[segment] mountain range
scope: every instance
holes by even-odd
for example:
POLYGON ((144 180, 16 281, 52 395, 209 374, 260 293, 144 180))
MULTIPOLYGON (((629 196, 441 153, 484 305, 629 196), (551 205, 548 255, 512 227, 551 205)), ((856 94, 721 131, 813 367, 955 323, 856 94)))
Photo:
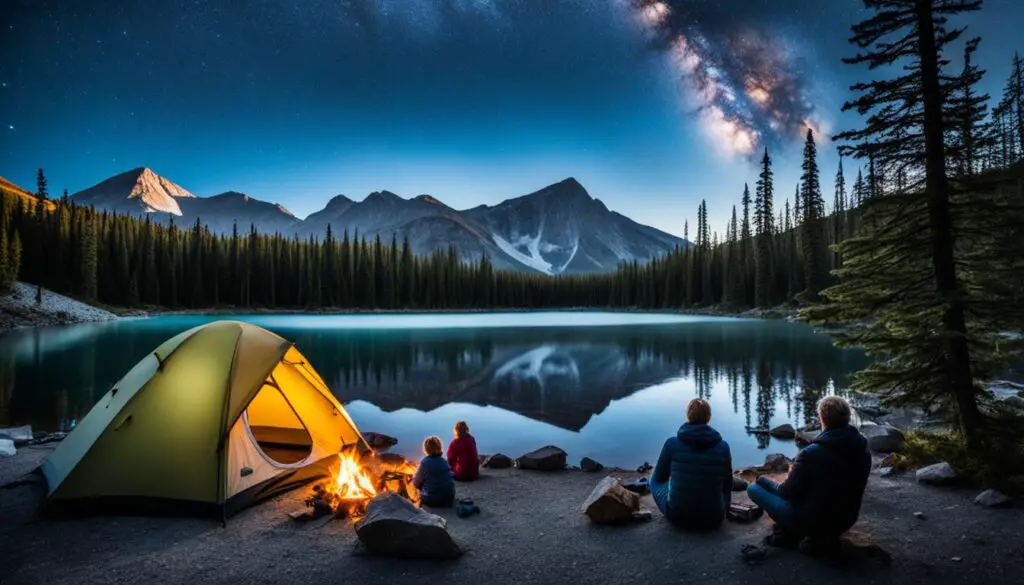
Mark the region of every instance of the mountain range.
POLYGON ((145 167, 121 173, 71 196, 75 202, 108 211, 151 217, 157 222, 189 226, 198 220, 216 234, 230 234, 235 227, 244 234, 253 225, 259 232, 323 239, 329 227, 338 238, 345 232, 361 238, 408 239, 415 254, 425 254, 455 246, 464 260, 471 261, 488 255, 496 267, 551 275, 608 272, 627 261, 648 261, 689 243, 678 237, 638 223, 607 208, 600 200, 592 198, 578 181, 571 177, 535 192, 491 206, 485 205, 459 211, 426 194, 407 199, 388 191, 373 192, 360 202, 342 195, 334 196, 325 207, 302 220, 279 204, 262 201, 234 191, 201 198, 145 167))

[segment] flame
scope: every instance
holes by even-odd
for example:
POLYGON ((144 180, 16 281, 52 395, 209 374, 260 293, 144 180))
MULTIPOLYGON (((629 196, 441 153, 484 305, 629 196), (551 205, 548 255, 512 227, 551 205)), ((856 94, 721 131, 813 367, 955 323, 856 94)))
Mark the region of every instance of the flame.
POLYGON ((372 481, 352 454, 343 454, 340 458, 340 466, 335 478, 335 493, 340 500, 364 500, 374 497, 377 493, 372 481))

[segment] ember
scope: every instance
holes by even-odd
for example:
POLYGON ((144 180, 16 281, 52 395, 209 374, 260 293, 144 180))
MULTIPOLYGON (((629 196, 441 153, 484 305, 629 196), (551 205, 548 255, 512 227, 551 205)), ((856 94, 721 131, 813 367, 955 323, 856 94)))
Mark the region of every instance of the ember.
POLYGON ((389 491, 400 495, 414 502, 418 500, 418 494, 411 484, 411 478, 416 470, 415 466, 403 460, 399 462, 381 459, 371 452, 363 455, 353 450, 347 450, 340 453, 338 470, 333 473, 333 480, 321 483, 313 486, 313 495, 304 502, 312 509, 315 516, 321 516, 333 513, 335 517, 348 517, 354 520, 362 516, 369 500, 382 492, 389 491))

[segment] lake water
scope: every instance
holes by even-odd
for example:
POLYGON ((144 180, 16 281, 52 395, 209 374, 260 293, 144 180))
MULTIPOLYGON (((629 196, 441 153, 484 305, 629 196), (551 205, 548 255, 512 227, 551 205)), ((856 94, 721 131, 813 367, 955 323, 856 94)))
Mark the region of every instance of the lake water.
MULTIPOLYGON (((513 457, 549 443, 567 450, 572 464, 587 455, 607 465, 633 467, 656 459, 662 443, 684 422, 686 403, 696 395, 710 400, 714 425, 731 444, 736 467, 762 462, 767 452, 795 453, 794 443, 749 435, 745 429, 789 422, 798 426, 809 420, 820 395, 846 387, 851 373, 866 363, 862 353, 835 348, 828 337, 803 324, 653 313, 541 312, 531 313, 353 315, 247 315, 231 317, 263 326, 296 343, 344 404, 361 430, 382 432, 399 438, 397 452, 417 457, 423 437, 434 433, 450 441, 454 421, 467 420, 483 453, 503 452, 513 457)), ((100 324, 18 330, 0 335, 0 426, 28 423, 45 430, 66 429, 83 415, 132 366, 169 336, 218 317, 167 316, 100 324)))

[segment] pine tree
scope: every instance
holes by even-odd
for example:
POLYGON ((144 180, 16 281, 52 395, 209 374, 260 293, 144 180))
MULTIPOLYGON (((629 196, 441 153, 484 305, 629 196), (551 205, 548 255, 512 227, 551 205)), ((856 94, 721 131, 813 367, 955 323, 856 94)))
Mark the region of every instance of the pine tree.
POLYGON ((804 147, 800 190, 803 195, 803 220, 801 228, 804 283, 803 297, 812 303, 818 300, 820 290, 825 286, 827 278, 826 252, 823 228, 824 205, 821 191, 813 131, 808 128, 804 147))
POLYGON ((943 74, 943 49, 962 34, 963 29, 946 29, 948 17, 981 8, 978 0, 865 0, 875 16, 854 26, 851 42, 864 50, 845 62, 900 72, 895 77, 854 84, 859 96, 843 106, 868 117, 864 128, 840 133, 836 138, 844 143, 843 152, 870 160, 871 199, 863 205, 868 218, 865 235, 845 241, 841 249, 846 263, 838 272, 842 282, 825 292, 832 305, 804 312, 804 316, 818 321, 860 322, 869 318, 871 323, 839 335, 840 342, 862 346, 879 360, 857 375, 856 389, 881 392, 890 403, 936 405, 935 399, 952 401, 969 448, 979 450, 983 442, 983 421, 972 371, 972 357, 966 320, 965 291, 957 267, 950 194, 946 166, 947 139, 945 122, 953 85, 958 78, 943 74), (891 163, 905 165, 924 177, 923 183, 882 197, 874 174, 876 160, 883 167, 891 163))
POLYGON ((82 254, 81 275, 80 280, 82 284, 82 295, 86 300, 93 301, 97 299, 98 291, 98 246, 96 225, 91 217, 87 217, 82 232, 83 241, 81 246, 82 254))
POLYGON ((741 263, 743 267, 743 279, 745 292, 743 302, 743 304, 749 306, 754 303, 753 279, 749 277, 754 271, 752 270, 753 256, 752 252, 753 242, 750 218, 750 214, 751 198, 749 190, 749 185, 745 182, 744 191, 741 200, 743 211, 742 228, 740 240, 740 247, 741 263))
MULTIPOLYGON (((958 147, 951 154, 949 164, 955 169, 960 177, 970 177, 974 174, 980 156, 979 151, 984 147, 983 136, 979 129, 985 117, 989 95, 976 95, 974 89, 981 80, 985 72, 972 63, 972 56, 977 49, 980 39, 974 38, 966 43, 964 51, 964 68, 959 78, 955 82, 954 89, 949 99, 949 114, 946 126, 956 128, 950 140, 958 147)), ((897 189, 903 191, 902 186, 898 180, 897 189)))
MULTIPOLYGON (((9 244, 5 222, 0 216, 0 295, 5 294, 10 290, 13 280, 10 276, 9 244)), ((4 202, 0 199, 0 206, 4 206, 4 202)))
POLYGON ((1023 158, 1024 156, 1024 62, 1019 53, 1015 52, 1012 66, 1012 70, 1009 83, 1008 101, 1015 114, 1015 121, 1018 151, 1023 158))
POLYGON ((833 268, 838 268, 841 264, 841 255, 839 254, 837 246, 846 237, 845 230, 846 226, 847 204, 846 185, 844 176, 842 154, 840 156, 837 173, 835 178, 834 187, 834 200, 832 218, 832 236, 833 253, 832 264, 833 268))
POLYGON ((774 221, 773 202, 774 191, 773 184, 773 174, 771 168, 771 160, 766 148, 761 163, 761 170, 756 186, 755 209, 755 225, 756 229, 755 244, 755 305, 762 308, 768 308, 772 306, 775 300, 774 295, 774 280, 775 276, 773 243, 774 235, 773 219, 774 221))

